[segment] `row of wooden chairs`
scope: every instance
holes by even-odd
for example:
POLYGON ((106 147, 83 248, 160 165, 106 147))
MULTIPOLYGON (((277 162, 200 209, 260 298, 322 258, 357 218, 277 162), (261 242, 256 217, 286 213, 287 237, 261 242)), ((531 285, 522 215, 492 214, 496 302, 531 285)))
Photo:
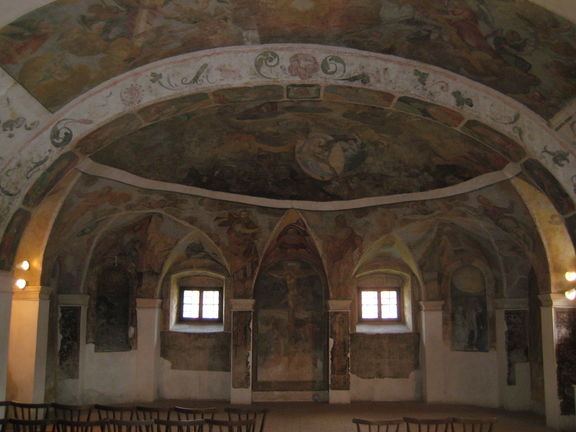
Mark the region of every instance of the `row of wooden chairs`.
MULTIPOLYGON (((38 421, 49 421, 88 422, 97 420, 101 422, 110 420, 119 421, 175 421, 206 420, 215 421, 214 417, 218 410, 212 407, 194 408, 177 406, 164 408, 145 406, 114 406, 97 404, 93 405, 67 405, 55 403, 47 404, 22 403, 10 401, 0 402, 0 408, 4 407, 4 418, 9 420, 38 421)), ((258 409, 226 407, 224 411, 227 417, 226 421, 231 422, 254 421, 254 432, 263 432, 267 413, 267 409, 263 408, 258 409)))
POLYGON ((407 432, 493 432, 494 426, 497 421, 497 418, 464 418, 458 417, 436 418, 421 418, 405 417, 401 419, 371 420, 355 418, 351 421, 356 425, 357 432, 399 432, 404 429, 407 432))
POLYGON ((228 420, 206 419, 184 420, 101 420, 94 421, 38 420, 25 420, 3 419, 0 422, 0 432, 7 432, 10 428, 12 432, 206 432, 255 432, 255 420, 228 420))

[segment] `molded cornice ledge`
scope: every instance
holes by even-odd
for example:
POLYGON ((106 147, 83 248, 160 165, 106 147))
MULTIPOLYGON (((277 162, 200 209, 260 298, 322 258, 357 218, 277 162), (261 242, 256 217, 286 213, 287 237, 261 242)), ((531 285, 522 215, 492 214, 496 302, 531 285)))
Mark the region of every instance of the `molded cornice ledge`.
POLYGON ((67 306, 87 306, 89 302, 90 296, 86 294, 59 294, 58 297, 58 301, 60 305, 67 306))
POLYGON ((442 300, 438 301, 420 301, 420 307, 421 311, 425 312, 432 311, 443 311, 444 301, 442 300))
POLYGON ((136 307, 139 309, 156 309, 160 308, 162 303, 162 299, 150 298, 136 298, 136 307))
POLYGON ((255 300, 253 299, 231 299, 230 302, 230 306, 232 311, 253 311, 254 309, 255 300))
POLYGON ((17 288, 13 288, 13 300, 26 300, 31 301, 48 300, 52 292, 52 288, 48 286, 27 286, 21 290, 17 288))
POLYGON ((576 308, 576 301, 571 301, 565 297, 564 293, 553 293, 549 294, 543 294, 538 296, 541 303, 542 307, 553 307, 572 308, 576 308))
POLYGON ((350 300, 330 300, 328 301, 329 311, 332 312, 349 312, 351 309, 351 305, 352 301, 350 300))
POLYGON ((528 299, 524 298, 501 298, 499 299, 495 299, 494 304, 495 308, 500 310, 504 309, 511 310, 521 310, 528 309, 528 299))

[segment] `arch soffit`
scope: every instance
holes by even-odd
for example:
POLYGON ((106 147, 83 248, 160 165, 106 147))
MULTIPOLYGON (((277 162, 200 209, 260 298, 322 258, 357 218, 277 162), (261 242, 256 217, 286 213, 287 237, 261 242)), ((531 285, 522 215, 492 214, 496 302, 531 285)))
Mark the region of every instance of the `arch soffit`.
MULTIPOLYGON (((527 154, 540 161, 556 177, 574 201, 576 197, 571 178, 576 169, 576 158, 569 158, 569 162, 558 165, 550 155, 556 152, 575 153, 547 124, 543 119, 517 102, 487 87, 440 68, 392 56, 317 45, 280 44, 214 49, 171 58, 147 65, 104 83, 66 106, 57 113, 31 138, 5 159, 0 173, 10 172, 9 185, 18 185, 17 189, 0 197, 0 214, 6 215, 0 223, 0 232, 5 229, 10 217, 23 202, 26 191, 34 193, 35 183, 57 159, 70 149, 81 150, 79 144, 88 142, 106 145, 108 140, 121 136, 150 123, 150 118, 141 114, 152 105, 164 102, 173 105, 174 100, 196 94, 220 91, 225 103, 246 100, 257 100, 262 95, 260 86, 275 87, 286 98, 307 99, 313 96, 309 92, 323 92, 327 86, 342 85, 385 93, 391 104, 403 95, 416 98, 442 106, 459 113, 464 119, 458 127, 464 126, 467 121, 479 122, 523 147, 527 154), (312 56, 327 65, 304 81, 290 74, 285 65, 291 56, 302 53, 312 56), (250 87, 254 90, 238 100, 229 100, 235 95, 224 90, 238 87, 250 87), (128 103, 121 97, 126 88, 139 93, 138 102, 128 103), (330 65, 329 60, 338 57, 342 63, 330 65), (234 75, 218 72, 234 68, 234 75), (456 94, 467 98, 466 104, 456 94)), ((64 168, 68 170, 77 165, 74 161, 64 168)))

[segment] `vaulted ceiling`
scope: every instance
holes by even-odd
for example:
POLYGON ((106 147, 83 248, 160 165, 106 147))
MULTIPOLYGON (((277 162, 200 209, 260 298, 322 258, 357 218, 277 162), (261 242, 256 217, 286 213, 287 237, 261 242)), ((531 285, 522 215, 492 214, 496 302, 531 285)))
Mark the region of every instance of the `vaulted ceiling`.
POLYGON ((525 0, 138 0, 58 0, 51 3, 36 1, 37 9, 19 9, 8 0, 7 17, 14 17, 0 29, 0 61, 3 102, 0 107, 0 229, 5 229, 14 214, 30 212, 73 168, 102 177, 186 192, 292 201, 337 202, 437 191, 455 187, 454 191, 469 190, 521 175, 550 197, 560 214, 574 224, 576 116, 576 25, 554 12, 570 11, 570 1, 550 3, 551 10, 525 0))

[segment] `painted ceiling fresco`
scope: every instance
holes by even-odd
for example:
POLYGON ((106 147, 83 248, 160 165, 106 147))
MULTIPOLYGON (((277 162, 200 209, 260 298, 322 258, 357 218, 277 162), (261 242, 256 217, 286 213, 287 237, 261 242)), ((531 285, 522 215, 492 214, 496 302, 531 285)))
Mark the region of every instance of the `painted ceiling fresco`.
POLYGON ((434 121, 393 110, 345 103, 319 102, 267 102, 263 103, 242 103, 207 108, 159 122, 123 137, 93 155, 95 161, 150 179, 218 191, 269 198, 320 201, 342 200, 423 191, 450 186, 488 172, 503 169, 508 160, 482 143, 434 121))
POLYGON ((403 262, 423 266, 437 265, 438 269, 445 268, 450 258, 458 255, 463 247, 476 248, 475 244, 499 257, 506 272, 506 296, 519 297, 526 295, 528 273, 531 266, 546 262, 536 228, 528 211, 510 183, 504 182, 477 191, 446 198, 343 211, 319 212, 309 211, 293 212, 301 215, 311 236, 294 235, 291 231, 278 229, 286 215, 285 210, 244 205, 174 193, 146 190, 104 179, 83 175, 63 204, 46 250, 45 265, 51 269, 56 262, 59 267, 59 286, 80 288, 85 258, 90 255, 94 242, 132 218, 155 221, 139 231, 132 230, 116 237, 107 256, 113 261, 123 262, 138 256, 141 263, 153 263, 154 267, 139 265, 144 270, 159 274, 170 248, 174 248, 169 256, 182 255, 193 268, 214 268, 215 262, 220 267, 221 255, 235 282, 235 289, 244 290, 252 286, 257 273, 259 262, 266 262, 264 255, 279 250, 295 249, 301 251, 312 241, 324 260, 328 279, 334 295, 346 296, 357 265, 362 262, 364 269, 371 261, 378 265, 403 262), (451 252, 439 253, 438 246, 443 238, 448 238, 451 252), (186 237, 185 232, 203 232, 204 237, 186 237), (475 240, 463 241, 462 236, 475 240), (135 237, 143 240, 135 243, 135 237), (175 239, 182 240, 177 246, 175 239))
POLYGON ((310 43, 343 46, 404 57, 439 66, 487 85, 518 100, 548 119, 570 98, 576 94, 576 29, 571 23, 525 0, 200 0, 57 0, 22 17, 0 30, 0 65, 50 110, 56 110, 77 96, 107 79, 153 61, 188 52, 218 47, 263 43, 310 43))

